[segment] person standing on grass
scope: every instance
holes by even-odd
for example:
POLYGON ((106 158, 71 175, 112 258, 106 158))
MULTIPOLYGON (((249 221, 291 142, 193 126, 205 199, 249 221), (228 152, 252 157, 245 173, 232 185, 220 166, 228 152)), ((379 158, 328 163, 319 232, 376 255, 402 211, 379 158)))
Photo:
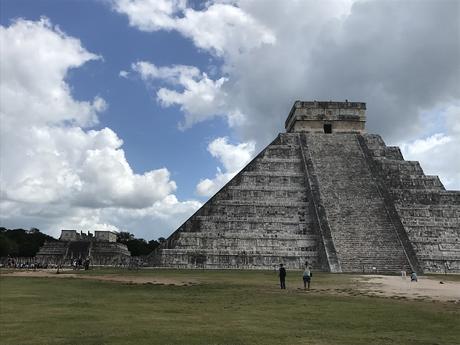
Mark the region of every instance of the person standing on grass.
POLYGON ((307 262, 305 268, 303 272, 303 276, 304 290, 306 290, 308 285, 308 290, 310 289, 311 275, 312 277, 311 267, 307 265, 309 264, 307 262))
POLYGON ((283 264, 280 264, 279 272, 280 286, 281 289, 286 289, 285 281, 286 275, 286 270, 283 266, 283 264))

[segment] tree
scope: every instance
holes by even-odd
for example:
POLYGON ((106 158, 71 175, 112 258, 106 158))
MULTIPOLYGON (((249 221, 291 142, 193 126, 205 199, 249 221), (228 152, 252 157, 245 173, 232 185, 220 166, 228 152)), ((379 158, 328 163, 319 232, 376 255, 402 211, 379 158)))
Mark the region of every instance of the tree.
POLYGON ((29 230, 17 229, 9 230, 11 229, 0 228, 0 256, 7 256, 34 257, 45 241, 57 241, 52 237, 40 232, 36 227, 29 230))
POLYGON ((149 247, 150 251, 154 251, 160 244, 159 242, 155 240, 152 240, 148 242, 149 247))
POLYGON ((128 242, 127 241, 135 239, 135 235, 128 232, 119 232, 117 235, 117 242, 124 243, 128 242))
POLYGON ((15 256, 16 256, 17 252, 18 252, 18 248, 17 244, 13 241, 10 240, 4 233, 0 233, 0 257, 15 256))

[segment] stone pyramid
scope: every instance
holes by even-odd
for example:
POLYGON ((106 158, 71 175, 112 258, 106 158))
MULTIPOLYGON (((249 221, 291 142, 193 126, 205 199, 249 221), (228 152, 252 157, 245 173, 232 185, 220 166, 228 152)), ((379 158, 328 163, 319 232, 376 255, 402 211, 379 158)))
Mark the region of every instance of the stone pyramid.
POLYGON ((380 136, 365 133, 365 103, 349 102, 308 102, 296 101, 285 123, 286 133, 281 133, 240 172, 173 233, 154 255, 156 264, 167 267, 196 268, 235 268, 272 269, 280 263, 291 269, 299 269, 308 261, 315 269, 333 272, 399 272, 402 268, 419 272, 460 272, 460 191, 446 191, 438 177, 425 175, 418 162, 404 160, 398 147, 386 147, 380 136))

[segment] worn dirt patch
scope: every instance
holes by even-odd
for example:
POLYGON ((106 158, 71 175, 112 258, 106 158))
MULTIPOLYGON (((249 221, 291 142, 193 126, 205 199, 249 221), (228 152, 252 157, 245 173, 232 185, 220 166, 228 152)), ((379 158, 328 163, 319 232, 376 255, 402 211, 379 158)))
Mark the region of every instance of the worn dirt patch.
POLYGON ((126 275, 87 275, 72 273, 72 270, 64 270, 58 275, 55 270, 33 270, 31 271, 19 271, 1 274, 1 276, 22 277, 31 277, 54 278, 68 278, 83 279, 118 282, 132 284, 146 284, 169 285, 183 286, 197 284, 198 282, 188 278, 187 281, 177 278, 172 278, 126 275))
POLYGON ((447 301, 460 303, 460 282, 454 281, 446 281, 425 276, 419 277, 417 282, 411 282, 409 277, 403 278, 399 276, 367 275, 356 278, 358 283, 357 286, 358 290, 369 293, 373 295, 389 297, 423 300, 430 300, 447 301))

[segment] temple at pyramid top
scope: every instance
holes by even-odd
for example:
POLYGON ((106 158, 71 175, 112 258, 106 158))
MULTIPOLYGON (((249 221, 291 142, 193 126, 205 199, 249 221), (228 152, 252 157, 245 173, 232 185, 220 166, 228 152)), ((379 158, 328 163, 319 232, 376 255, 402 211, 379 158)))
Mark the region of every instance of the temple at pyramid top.
POLYGON ((344 132, 351 133, 364 133, 365 129, 366 113, 365 115, 366 103, 360 102, 311 101, 296 101, 292 107, 285 123, 286 132, 309 132, 332 133, 344 132))

